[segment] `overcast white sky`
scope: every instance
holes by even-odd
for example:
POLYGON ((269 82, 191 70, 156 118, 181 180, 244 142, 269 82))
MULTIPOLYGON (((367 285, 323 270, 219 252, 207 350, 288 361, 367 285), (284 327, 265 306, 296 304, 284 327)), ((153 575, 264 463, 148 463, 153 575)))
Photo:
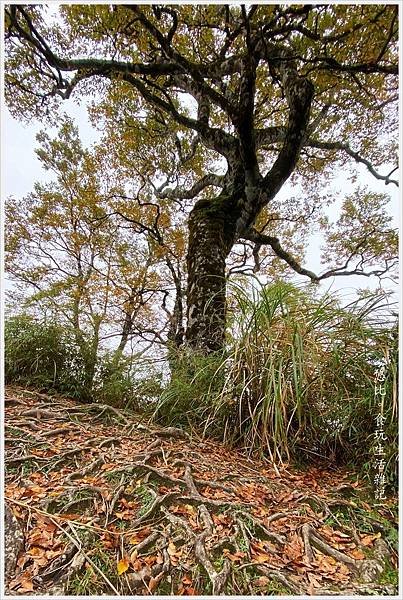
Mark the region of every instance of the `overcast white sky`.
MULTIPOLYGON (((45 126, 35 121, 26 126, 12 118, 7 109, 3 108, 2 117, 3 139, 3 188, 5 198, 11 195, 17 198, 21 198, 32 190, 35 181, 50 180, 53 176, 42 169, 34 151, 37 145, 35 136, 45 126)), ((329 288, 333 291, 340 290, 342 294, 350 299, 356 289, 370 287, 374 289, 380 284, 374 276, 370 278, 355 276, 348 277, 338 277, 325 280, 320 284, 324 292, 329 288)), ((99 134, 89 123, 84 103, 78 106, 71 99, 63 104, 63 110, 73 117, 79 127, 81 138, 84 144, 89 145, 97 141, 99 134)), ((399 192, 395 185, 386 185, 382 182, 377 180, 360 164, 361 180, 374 191, 388 193, 391 197, 390 210, 394 217, 396 226, 399 226, 399 192)), ((320 255, 319 248, 320 238, 317 236, 312 238, 304 265, 309 269, 315 272, 320 272, 324 268, 320 264, 320 255)), ((336 196, 341 198, 352 190, 351 186, 346 188, 346 179, 341 176, 333 181, 332 188, 336 196)), ((385 282, 384 287, 399 291, 396 285, 385 282)), ((309 282, 306 278, 298 276, 296 280, 301 282, 309 282)), ((290 189, 285 186, 280 193, 288 194, 290 189)), ((379 172, 388 172, 387 167, 379 172)))

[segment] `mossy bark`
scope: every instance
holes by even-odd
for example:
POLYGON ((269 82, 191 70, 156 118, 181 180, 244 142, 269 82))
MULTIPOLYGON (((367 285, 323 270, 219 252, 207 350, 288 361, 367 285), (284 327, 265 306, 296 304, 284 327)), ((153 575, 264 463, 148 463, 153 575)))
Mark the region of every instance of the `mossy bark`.
POLYGON ((226 315, 226 259, 235 241, 236 219, 236 206, 230 197, 222 195, 214 200, 199 200, 191 212, 189 219, 189 243, 187 259, 188 282, 187 289, 187 320, 186 341, 189 346, 203 353, 208 353, 221 350, 224 344, 226 315))

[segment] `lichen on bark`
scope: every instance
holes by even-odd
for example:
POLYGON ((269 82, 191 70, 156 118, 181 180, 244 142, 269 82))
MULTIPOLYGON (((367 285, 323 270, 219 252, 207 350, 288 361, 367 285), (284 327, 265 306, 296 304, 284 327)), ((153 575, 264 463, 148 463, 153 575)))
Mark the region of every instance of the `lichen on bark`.
POLYGON ((230 195, 222 194, 214 200, 199 200, 195 205, 189 217, 189 243, 187 259, 188 281, 187 310, 187 326, 186 337, 188 345, 195 349, 207 353, 222 349, 224 343, 226 314, 225 304, 226 288, 226 259, 235 241, 236 221, 238 213, 235 198, 230 195))

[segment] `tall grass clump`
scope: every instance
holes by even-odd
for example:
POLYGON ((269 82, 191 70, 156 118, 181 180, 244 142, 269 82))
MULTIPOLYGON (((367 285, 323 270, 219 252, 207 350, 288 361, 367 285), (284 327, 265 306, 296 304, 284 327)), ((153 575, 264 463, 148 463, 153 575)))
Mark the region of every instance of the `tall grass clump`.
MULTIPOLYGON (((307 292, 287 284, 280 283, 256 290, 252 296, 237 288, 235 302, 242 307, 242 316, 235 329, 233 349, 228 360, 230 389, 236 390, 238 417, 232 433, 249 449, 264 449, 273 459, 279 461, 297 457, 321 457, 338 462, 353 462, 369 466, 374 458, 376 418, 380 410, 380 397, 375 395, 376 374, 383 365, 386 373, 384 404, 382 410, 385 417, 386 449, 390 477, 394 478, 395 466, 397 419, 396 373, 396 333, 385 296, 381 294, 369 295, 343 308, 334 295, 326 294, 318 298, 307 292)), ((222 400, 228 391, 223 389, 222 400)))
POLYGON ((162 391, 153 409, 153 419, 168 426, 173 425, 188 428, 196 427, 201 429, 212 410, 215 399, 220 397, 224 384, 223 353, 219 352, 211 354, 207 356, 184 349, 177 350, 171 349, 170 354, 171 376, 169 383, 162 391))
POLYGON ((269 456, 275 462, 294 460, 326 459, 338 464, 352 462, 365 469, 369 476, 374 469, 376 417, 382 411, 385 421, 385 450, 389 481, 396 479, 397 431, 397 332, 387 295, 381 293, 367 294, 344 308, 333 294, 318 296, 308 288, 302 289, 284 282, 263 286, 256 283, 247 291, 244 286, 233 286, 229 299, 229 324, 228 343, 225 355, 187 358, 174 374, 171 383, 160 399, 157 414, 169 419, 170 423, 190 424, 202 429, 205 433, 242 447, 251 453, 257 451, 269 456), (386 374, 383 407, 375 393, 376 374, 383 365, 386 374))

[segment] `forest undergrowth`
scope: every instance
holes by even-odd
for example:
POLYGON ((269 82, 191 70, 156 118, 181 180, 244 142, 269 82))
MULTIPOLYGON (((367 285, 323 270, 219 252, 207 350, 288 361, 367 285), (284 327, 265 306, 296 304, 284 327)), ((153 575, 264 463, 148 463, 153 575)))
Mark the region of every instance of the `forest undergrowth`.
POLYGON ((17 386, 6 387, 6 466, 5 489, 6 523, 6 593, 10 595, 34 594, 71 595, 359 595, 392 595, 397 593, 397 512, 395 496, 376 503, 372 491, 358 475, 345 468, 331 468, 324 464, 301 469, 287 465, 277 467, 270 461, 243 455, 240 451, 174 427, 156 427, 134 412, 100 404, 81 404, 60 395, 49 395, 17 386))

